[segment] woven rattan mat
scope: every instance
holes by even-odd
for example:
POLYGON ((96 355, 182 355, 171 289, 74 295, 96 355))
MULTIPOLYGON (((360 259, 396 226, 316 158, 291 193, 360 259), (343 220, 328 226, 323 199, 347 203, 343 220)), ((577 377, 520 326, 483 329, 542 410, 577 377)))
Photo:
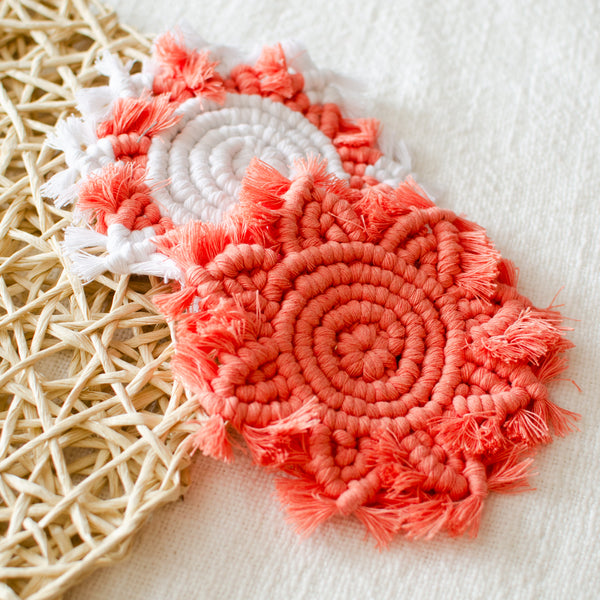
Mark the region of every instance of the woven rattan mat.
POLYGON ((74 111, 74 92, 80 87, 104 82, 92 68, 97 55, 104 47, 128 59, 140 59, 150 42, 118 22, 115 14, 98 3, 81 0, 1 0, 0 5, 0 553, 0 599, 54 599, 90 570, 120 558, 128 548, 133 533, 155 508, 177 498, 182 490, 183 451, 177 451, 188 430, 181 423, 191 415, 191 403, 173 382, 169 368, 172 337, 153 307, 151 295, 162 287, 160 281, 104 275, 83 288, 65 267, 59 245, 71 212, 56 209, 38 193, 45 178, 61 167, 63 158, 44 144, 45 137, 59 119, 74 111))

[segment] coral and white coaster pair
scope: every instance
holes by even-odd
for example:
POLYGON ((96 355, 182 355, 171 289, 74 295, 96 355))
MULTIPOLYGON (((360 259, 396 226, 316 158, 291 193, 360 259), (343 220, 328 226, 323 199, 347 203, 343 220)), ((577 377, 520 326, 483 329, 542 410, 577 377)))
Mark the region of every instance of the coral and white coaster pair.
POLYGON ((477 531, 484 500, 489 492, 525 489, 534 448, 572 430, 575 415, 553 404, 546 385, 566 367, 565 351, 570 347, 557 309, 538 309, 516 291, 516 268, 499 254, 481 227, 438 207, 407 174, 409 164, 400 151, 386 155, 378 145, 379 124, 371 119, 348 119, 342 79, 318 70, 296 45, 266 48, 256 61, 240 62, 232 49, 188 46, 170 33, 157 40, 153 59, 135 76, 107 55, 100 66, 110 77, 109 87, 86 91, 80 100, 84 119, 70 118, 57 133, 53 142, 65 150, 70 169, 52 179, 45 188, 62 203, 73 200, 95 229, 70 229, 65 242, 82 277, 91 277, 105 269, 123 272, 153 273, 176 279, 174 292, 156 300, 163 313, 175 324, 176 354, 172 369, 210 417, 190 441, 197 449, 226 461, 233 457, 230 429, 238 431, 255 463, 282 472, 277 484, 280 497, 300 530, 308 532, 333 515, 356 515, 383 546, 397 533, 430 537, 443 530, 453 535, 477 531), (108 251, 99 257, 82 251, 95 244, 108 251))

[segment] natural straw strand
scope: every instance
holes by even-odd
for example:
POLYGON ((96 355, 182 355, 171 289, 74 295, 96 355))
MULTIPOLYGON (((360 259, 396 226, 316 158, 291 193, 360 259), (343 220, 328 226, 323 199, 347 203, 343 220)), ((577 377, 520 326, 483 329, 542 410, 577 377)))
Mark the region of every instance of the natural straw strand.
POLYGON ((194 426, 186 424, 194 409, 170 374, 171 338, 169 328, 156 313, 150 296, 166 288, 156 279, 101 276, 85 287, 67 270, 61 253, 62 231, 71 221, 71 212, 56 208, 39 193, 40 184, 63 167, 63 156, 44 143, 57 122, 75 110, 74 94, 78 89, 104 83, 93 66, 101 51, 108 50, 124 60, 143 58, 151 45, 145 37, 120 25, 114 13, 93 0, 7 0, 0 5, 0 536, 0 599, 55 599, 92 569, 123 557, 135 532, 154 509, 181 496, 185 453, 180 444, 194 426))

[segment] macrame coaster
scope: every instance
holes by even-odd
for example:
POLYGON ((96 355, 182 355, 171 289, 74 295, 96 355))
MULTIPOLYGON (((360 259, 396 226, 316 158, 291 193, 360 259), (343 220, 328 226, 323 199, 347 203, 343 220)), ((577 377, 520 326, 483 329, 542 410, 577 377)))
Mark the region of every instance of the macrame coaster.
POLYGON ((490 491, 514 491, 526 486, 533 448, 569 431, 576 416, 550 402, 546 384, 566 367, 563 352, 572 345, 564 339, 561 315, 554 308, 538 309, 517 292, 515 268, 501 257, 480 227, 436 206, 411 179, 394 188, 355 189, 328 172, 324 159, 297 163, 292 181, 256 159, 247 171, 237 205, 221 224, 193 222, 158 239, 158 248, 179 267, 184 277, 179 292, 156 299, 166 316, 176 324, 177 353, 172 368, 211 416, 206 426, 192 437, 197 448, 219 459, 230 460, 233 452, 226 426, 237 429, 256 463, 287 474, 277 481, 278 493, 301 532, 309 532, 332 515, 356 515, 382 546, 397 533, 430 537, 444 529, 451 535, 477 532, 484 499, 490 491))
POLYGON ((546 384, 565 368, 564 352, 569 346, 560 314, 552 307, 538 309, 516 291, 516 269, 497 252, 481 227, 438 207, 408 175, 411 166, 402 144, 386 145, 375 119, 354 118, 349 81, 317 68, 298 44, 279 44, 247 57, 230 48, 210 46, 191 33, 166 33, 155 41, 152 56, 136 72, 109 53, 103 54, 97 65, 110 84, 79 93, 80 117, 71 117, 58 127, 50 143, 65 152, 68 168, 48 181, 43 190, 61 206, 76 201, 77 225, 67 230, 64 247, 81 279, 88 280, 103 272, 152 274, 175 280, 176 292, 156 300, 176 331, 175 373, 210 418, 188 441, 197 449, 227 461, 233 457, 228 428, 238 431, 256 463, 283 472, 278 484, 280 496, 301 531, 308 532, 333 515, 356 515, 383 546, 397 533, 430 537, 443 530, 452 535, 476 532, 487 493, 525 488, 533 448, 571 430, 576 416, 550 402, 546 384))
POLYGON ((71 222, 71 213, 42 200, 39 188, 45 177, 63 168, 63 158, 43 144, 58 120, 75 108, 74 92, 81 87, 105 82, 92 66, 104 48, 127 59, 141 59, 150 46, 143 37, 119 25, 114 13, 97 4, 76 0, 8 1, 0 3, 0 598, 5 600, 57 598, 87 572, 124 557, 134 534, 154 509, 179 497, 183 488, 180 444, 195 427, 188 422, 196 408, 173 382, 169 364, 172 351, 170 331, 150 300, 152 294, 166 287, 148 277, 129 282, 128 277, 108 274, 84 287, 65 267, 60 245, 63 228, 71 222))
POLYGON ((124 65, 108 52, 103 54, 96 67, 109 78, 109 85, 81 91, 78 96, 81 117, 70 117, 60 124, 49 140, 51 145, 64 151, 69 168, 55 175, 41 190, 61 207, 76 201, 79 226, 68 228, 64 248, 73 261, 75 271, 86 281, 105 271, 159 275, 172 279, 180 276, 177 266, 156 251, 155 237, 192 220, 219 222, 226 211, 236 203, 241 181, 252 158, 258 157, 288 177, 298 159, 317 155, 327 159, 327 169, 356 188, 380 184, 397 185, 410 170, 409 158, 402 144, 394 144, 387 156, 379 149, 379 123, 374 119, 349 119, 351 87, 347 81, 331 72, 318 70, 297 42, 266 47, 256 56, 244 56, 233 48, 210 46, 192 33, 177 32, 161 35, 154 44, 152 57, 144 60, 141 72, 130 75, 131 64, 124 65), (92 247, 106 250, 100 255, 89 253, 92 247))

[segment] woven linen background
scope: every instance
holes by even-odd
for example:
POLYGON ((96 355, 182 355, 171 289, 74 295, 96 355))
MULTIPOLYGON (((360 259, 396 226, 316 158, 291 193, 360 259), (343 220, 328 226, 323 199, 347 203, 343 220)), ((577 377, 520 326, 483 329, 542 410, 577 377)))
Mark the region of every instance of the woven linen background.
POLYGON ((186 0, 111 0, 125 23, 154 34, 185 20, 208 40, 248 47, 292 37, 304 41, 317 65, 360 77, 365 83, 364 115, 376 116, 408 144, 418 180, 435 193, 439 204, 483 224, 502 253, 520 266, 520 290, 539 306, 547 306, 562 287, 558 300, 574 331, 568 336, 576 343, 568 373, 583 390, 564 380, 553 384, 552 396, 560 405, 582 414, 581 431, 540 450, 535 463, 534 493, 490 496, 485 506, 479 537, 412 542, 398 538, 385 553, 377 551, 355 519, 333 519, 305 541, 294 535, 273 495, 273 478, 240 455, 232 466, 199 456, 194 461, 191 487, 184 499, 156 513, 137 538, 131 556, 119 565, 99 571, 69 594, 69 600, 286 599, 484 598, 488 599, 597 598, 600 582, 600 6, 592 0, 528 2, 380 2, 337 0, 193 2, 186 0))

